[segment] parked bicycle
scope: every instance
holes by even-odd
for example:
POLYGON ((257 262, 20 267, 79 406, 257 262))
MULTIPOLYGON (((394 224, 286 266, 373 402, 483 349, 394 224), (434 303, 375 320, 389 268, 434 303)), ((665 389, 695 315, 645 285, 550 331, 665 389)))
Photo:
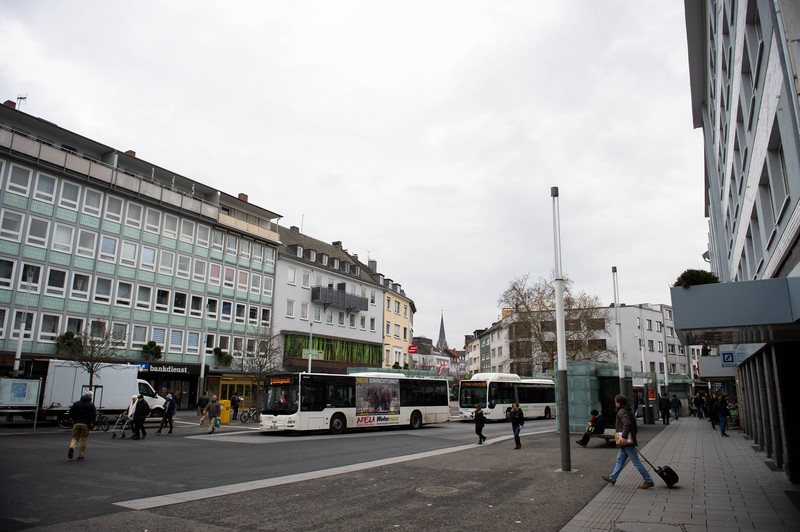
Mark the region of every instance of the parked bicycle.
POLYGON ((250 421, 257 423, 260 422, 260 411, 254 406, 249 408, 249 409, 245 411, 240 413, 238 417, 241 423, 246 423, 250 421))
MULTIPOLYGON (((98 430, 107 431, 109 427, 109 421, 108 417, 98 410, 96 416, 95 420, 90 427, 91 430, 98 430)), ((58 416, 57 421, 58 426, 63 429, 71 429, 74 423, 67 411, 58 416)))

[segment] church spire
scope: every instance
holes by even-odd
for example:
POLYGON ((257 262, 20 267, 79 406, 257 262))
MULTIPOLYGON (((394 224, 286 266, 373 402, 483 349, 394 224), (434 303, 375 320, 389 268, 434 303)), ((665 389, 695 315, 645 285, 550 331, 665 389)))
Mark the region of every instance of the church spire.
POLYGON ((443 309, 442 312, 440 324, 440 328, 438 340, 435 347, 441 351, 448 349, 445 332, 444 322, 443 317, 443 309))

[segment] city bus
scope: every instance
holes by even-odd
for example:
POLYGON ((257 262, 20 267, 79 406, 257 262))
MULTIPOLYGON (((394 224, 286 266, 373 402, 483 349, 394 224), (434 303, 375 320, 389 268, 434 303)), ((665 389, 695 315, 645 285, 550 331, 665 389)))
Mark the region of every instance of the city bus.
POLYGON ((518 402, 526 418, 543 417, 549 420, 556 411, 554 382, 550 379, 542 378, 521 378, 518 374, 504 373, 477 373, 469 380, 461 380, 459 388, 459 408, 461 420, 472 420, 475 404, 481 405, 487 420, 508 420, 512 404, 518 402))
POLYGON ((448 385, 446 380, 431 378, 412 378, 396 373, 362 373, 345 375, 304 373, 281 373, 268 375, 265 380, 266 389, 265 400, 262 407, 260 428, 262 432, 325 430, 338 435, 350 428, 375 428, 404 425, 417 429, 425 424, 449 421, 448 385))

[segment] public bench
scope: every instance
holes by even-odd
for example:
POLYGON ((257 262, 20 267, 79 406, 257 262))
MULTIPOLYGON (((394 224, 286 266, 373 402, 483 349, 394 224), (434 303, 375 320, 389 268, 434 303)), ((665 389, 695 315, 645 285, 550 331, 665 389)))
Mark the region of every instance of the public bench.
POLYGON ((590 438, 604 439, 607 445, 612 446, 616 445, 615 441, 615 437, 613 433, 604 433, 600 434, 591 434, 590 438))

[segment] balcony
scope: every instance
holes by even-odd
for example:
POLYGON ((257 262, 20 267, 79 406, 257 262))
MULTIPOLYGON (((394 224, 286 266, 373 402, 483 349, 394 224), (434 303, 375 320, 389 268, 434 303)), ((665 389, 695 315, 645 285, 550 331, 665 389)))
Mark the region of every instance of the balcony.
POLYGON ((312 287, 311 300, 314 303, 321 303, 327 309, 328 306, 333 306, 339 308, 346 308, 348 312, 355 311, 367 311, 369 303, 367 298, 348 293, 344 291, 321 286, 319 287, 312 287))

